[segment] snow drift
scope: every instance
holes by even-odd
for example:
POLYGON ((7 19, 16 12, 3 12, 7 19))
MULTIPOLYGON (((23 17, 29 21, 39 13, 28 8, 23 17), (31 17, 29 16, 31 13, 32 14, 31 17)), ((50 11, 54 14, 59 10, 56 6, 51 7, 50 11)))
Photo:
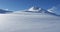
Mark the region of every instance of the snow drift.
MULTIPOLYGON (((60 32, 60 17, 50 14, 43 12, 45 13, 39 12, 41 13, 36 12, 36 9, 35 11, 31 11, 28 9, 27 11, 19 12, 19 11, 11 13, 12 14, 0 14, 0 32, 60 32)), ((38 9, 37 9, 37 10, 41 11, 38 9)), ((51 13, 50 11, 49 13, 51 13)))

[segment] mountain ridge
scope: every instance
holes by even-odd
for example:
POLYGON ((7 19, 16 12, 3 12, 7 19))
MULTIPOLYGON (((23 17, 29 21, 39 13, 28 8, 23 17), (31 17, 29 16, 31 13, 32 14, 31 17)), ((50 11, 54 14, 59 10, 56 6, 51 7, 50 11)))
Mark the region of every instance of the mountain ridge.
POLYGON ((4 14, 14 12, 12 11, 11 11, 0 9, 0 14, 4 14))
POLYGON ((49 12, 49 11, 42 8, 36 7, 32 7, 30 8, 26 11, 24 12, 36 13, 43 13, 52 15, 59 16, 60 16, 60 15, 58 15, 52 12, 49 12))

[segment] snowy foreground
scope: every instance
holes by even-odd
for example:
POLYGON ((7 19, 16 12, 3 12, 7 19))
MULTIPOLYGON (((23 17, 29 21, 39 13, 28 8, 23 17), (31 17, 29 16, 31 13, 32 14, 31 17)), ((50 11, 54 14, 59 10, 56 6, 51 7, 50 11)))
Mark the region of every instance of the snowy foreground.
POLYGON ((38 14, 34 15, 36 14, 32 15, 34 14, 30 15, 18 14, 0 14, 0 32, 60 32, 60 17, 53 16, 47 15, 36 15, 38 14))

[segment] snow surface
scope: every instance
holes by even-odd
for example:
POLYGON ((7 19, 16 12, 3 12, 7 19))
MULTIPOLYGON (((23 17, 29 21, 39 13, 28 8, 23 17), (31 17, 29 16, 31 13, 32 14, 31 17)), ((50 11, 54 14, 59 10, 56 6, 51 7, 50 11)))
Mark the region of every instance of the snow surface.
MULTIPOLYGON (((33 6, 35 7, 32 7, 26 10, 28 12, 34 12, 39 13, 43 13, 47 12, 47 10, 43 9, 44 8, 37 7, 33 6)), ((48 11, 48 12, 49 12, 50 11, 48 11)))
POLYGON ((32 7, 29 9, 27 10, 30 11, 37 12, 41 10, 41 8, 37 7, 32 7))
POLYGON ((60 32, 60 17, 50 15, 44 14, 33 13, 29 13, 19 12, 21 13, 17 13, 7 14, 0 14, 0 32, 60 32))

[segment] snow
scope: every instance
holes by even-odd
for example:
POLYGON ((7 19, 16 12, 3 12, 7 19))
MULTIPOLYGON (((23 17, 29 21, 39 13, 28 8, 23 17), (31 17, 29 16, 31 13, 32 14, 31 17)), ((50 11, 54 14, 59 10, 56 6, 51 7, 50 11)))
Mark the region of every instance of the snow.
MULTIPOLYGON (((11 13, 8 12, 7 14, 0 14, 0 32, 60 32, 60 17, 46 13, 45 14, 44 12, 48 12, 51 13, 51 11, 49 12, 50 11, 45 11, 45 9, 42 9, 37 7, 33 7, 27 10, 21 11, 14 11, 11 13), (40 13, 34 13, 36 12, 43 12, 44 13, 40 13), (31 12, 25 12, 27 11, 33 11, 31 12)), ((4 11, 4 10, 3 9, 3 11, 4 11)))
POLYGON ((50 12, 55 13, 59 15, 60 15, 60 5, 56 5, 58 6, 54 6, 51 8, 47 10, 50 12))
POLYGON ((32 7, 28 9, 28 11, 37 12, 41 10, 41 8, 37 7, 32 7))
POLYGON ((45 14, 47 15, 44 14, 40 14, 42 15, 35 13, 36 14, 31 13, 31 14, 26 13, 25 15, 25 13, 21 14, 22 12, 21 13, 17 13, 9 14, 0 14, 0 32, 60 32, 60 17, 59 17, 54 16, 50 15, 45 14))

